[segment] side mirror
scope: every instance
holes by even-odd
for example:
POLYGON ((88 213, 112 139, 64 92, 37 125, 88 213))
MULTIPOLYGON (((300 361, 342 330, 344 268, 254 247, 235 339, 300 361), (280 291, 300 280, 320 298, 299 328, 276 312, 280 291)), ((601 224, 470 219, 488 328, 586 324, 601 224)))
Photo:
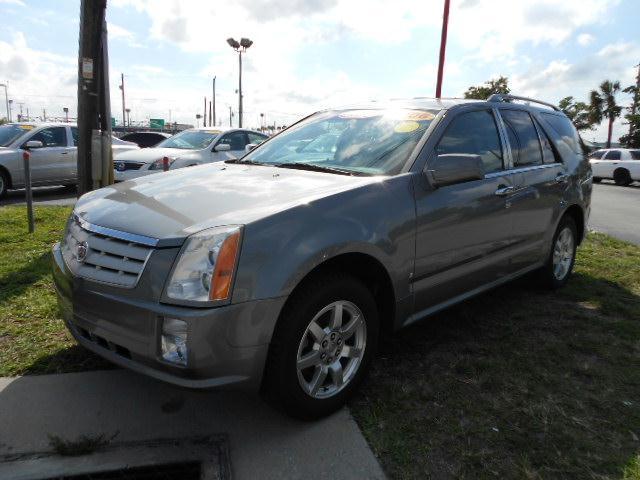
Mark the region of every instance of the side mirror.
POLYGON ((231 149, 230 145, 228 144, 219 144, 214 147, 214 151, 219 152, 230 151, 231 149))
POLYGON ((479 155, 469 154, 443 154, 437 156, 427 171, 431 176, 433 182, 437 187, 483 179, 485 173, 482 161, 479 155))
POLYGON ((34 149, 43 148, 43 146, 44 146, 42 142, 38 140, 30 140, 25 143, 24 148, 25 149, 34 149))
POLYGON ((259 145, 252 143, 250 143, 245 146, 245 151, 248 152, 249 152, 256 148, 259 145))

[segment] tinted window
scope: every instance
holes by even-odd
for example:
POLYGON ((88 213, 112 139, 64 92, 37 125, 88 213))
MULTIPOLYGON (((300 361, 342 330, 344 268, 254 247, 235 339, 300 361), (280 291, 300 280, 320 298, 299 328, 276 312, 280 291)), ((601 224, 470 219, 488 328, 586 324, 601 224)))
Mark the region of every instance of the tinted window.
POLYGON ((542 143, 541 146, 542 146, 543 162, 546 164, 556 163, 560 163, 561 161, 560 157, 553 146, 548 135, 540 125, 538 121, 535 121, 535 125, 537 129, 542 143))
POLYGON ((520 110, 501 110, 501 114, 504 120, 511 148, 515 167, 542 164, 542 156, 540 144, 536 129, 528 112, 520 110))
POLYGON ((217 144, 226 144, 230 145, 230 150, 234 151, 243 150, 247 143, 246 134, 241 131, 225 134, 217 144))
POLYGON ((604 150, 599 150, 594 152, 593 151, 590 155, 589 153, 589 158, 598 159, 602 158, 605 152, 604 150))
POLYGON ((632 159, 635 160, 640 160, 640 150, 631 150, 629 151, 632 159))
POLYGON ((41 141, 44 147, 54 147, 67 146, 66 131, 66 127, 55 127, 51 128, 47 128, 40 131, 33 135, 28 141, 34 140, 41 141))
POLYGON ((259 144, 268 138, 267 136, 266 136, 251 132, 248 132, 249 142, 250 143, 255 144, 259 144))
POLYGON ((503 155, 495 121, 492 112, 488 110, 480 110, 461 114, 452 120, 436 148, 436 154, 475 154, 480 156, 486 173, 498 171, 503 169, 503 155))
POLYGON ((578 153, 582 152, 581 145, 581 141, 577 131, 571 122, 567 117, 553 114, 551 113, 541 113, 541 118, 543 118, 561 138, 574 152, 578 153))
POLYGON ((621 152, 618 150, 611 150, 606 154, 605 159, 608 160, 620 160, 621 158, 621 152))
POLYGON ((72 138, 73 140, 73 145, 76 146, 78 145, 78 129, 75 127, 71 127, 72 138))

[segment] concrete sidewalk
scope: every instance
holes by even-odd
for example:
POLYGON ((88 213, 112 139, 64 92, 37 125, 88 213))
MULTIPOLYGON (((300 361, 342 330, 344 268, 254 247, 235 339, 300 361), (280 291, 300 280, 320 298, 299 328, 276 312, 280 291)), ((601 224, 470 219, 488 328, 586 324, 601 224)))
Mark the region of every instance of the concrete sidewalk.
POLYGON ((50 450, 48 435, 57 435, 65 439, 74 440, 81 435, 113 434, 118 431, 117 441, 141 441, 162 438, 178 438, 199 435, 228 434, 232 474, 235 479, 260 479, 305 478, 322 479, 385 478, 382 470, 348 411, 344 409, 325 420, 310 423, 295 421, 276 412, 254 395, 228 392, 205 392, 180 389, 124 370, 113 370, 68 374, 36 376, 0 379, 0 455, 50 450))

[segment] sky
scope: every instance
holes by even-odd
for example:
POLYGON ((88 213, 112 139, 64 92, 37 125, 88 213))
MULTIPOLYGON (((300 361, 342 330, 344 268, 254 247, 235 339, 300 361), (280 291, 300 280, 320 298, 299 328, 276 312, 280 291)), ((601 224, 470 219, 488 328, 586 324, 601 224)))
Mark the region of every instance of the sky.
MULTIPOLYGON (((204 97, 212 98, 212 77, 216 76, 217 120, 229 125, 229 108, 237 112, 238 55, 226 44, 227 37, 247 37, 255 42, 243 57, 244 126, 255 127, 264 122, 283 126, 319 109, 371 100, 434 95, 444 0, 237 0, 233 2, 213 0, 107 0, 111 101, 112 115, 121 122, 120 74, 125 76, 126 101, 133 122, 157 118, 195 125, 197 113, 202 113, 204 97)), ((569 94, 582 101, 605 79, 619 80, 624 88, 635 82, 636 66, 640 61, 640 1, 634 0, 452 0, 442 96, 460 97, 468 87, 502 75, 508 76, 513 93, 556 102, 569 94)), ((79 0, 0 0, 0 83, 7 83, 14 112, 29 109, 30 116, 62 117, 65 106, 74 118, 76 114, 79 0)), ((604 125, 582 134, 587 140, 603 140, 607 133, 604 125)), ((614 139, 627 130, 622 119, 614 126, 614 139)), ((619 103, 627 105, 631 98, 621 93, 619 103)), ((6 115, 0 101, 0 117, 6 115)))

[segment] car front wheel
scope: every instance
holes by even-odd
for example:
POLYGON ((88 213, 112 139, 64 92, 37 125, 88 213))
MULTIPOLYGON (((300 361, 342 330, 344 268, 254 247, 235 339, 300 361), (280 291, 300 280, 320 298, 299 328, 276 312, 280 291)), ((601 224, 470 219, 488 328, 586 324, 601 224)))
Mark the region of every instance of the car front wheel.
POLYGON ((272 400, 288 414, 297 418, 310 419, 322 417, 340 408, 355 391, 366 373, 375 350, 378 336, 378 317, 375 301, 369 290, 359 281, 349 276, 337 274, 333 275, 323 275, 311 281, 295 292, 278 323, 271 346, 265 379, 268 398, 272 400))

